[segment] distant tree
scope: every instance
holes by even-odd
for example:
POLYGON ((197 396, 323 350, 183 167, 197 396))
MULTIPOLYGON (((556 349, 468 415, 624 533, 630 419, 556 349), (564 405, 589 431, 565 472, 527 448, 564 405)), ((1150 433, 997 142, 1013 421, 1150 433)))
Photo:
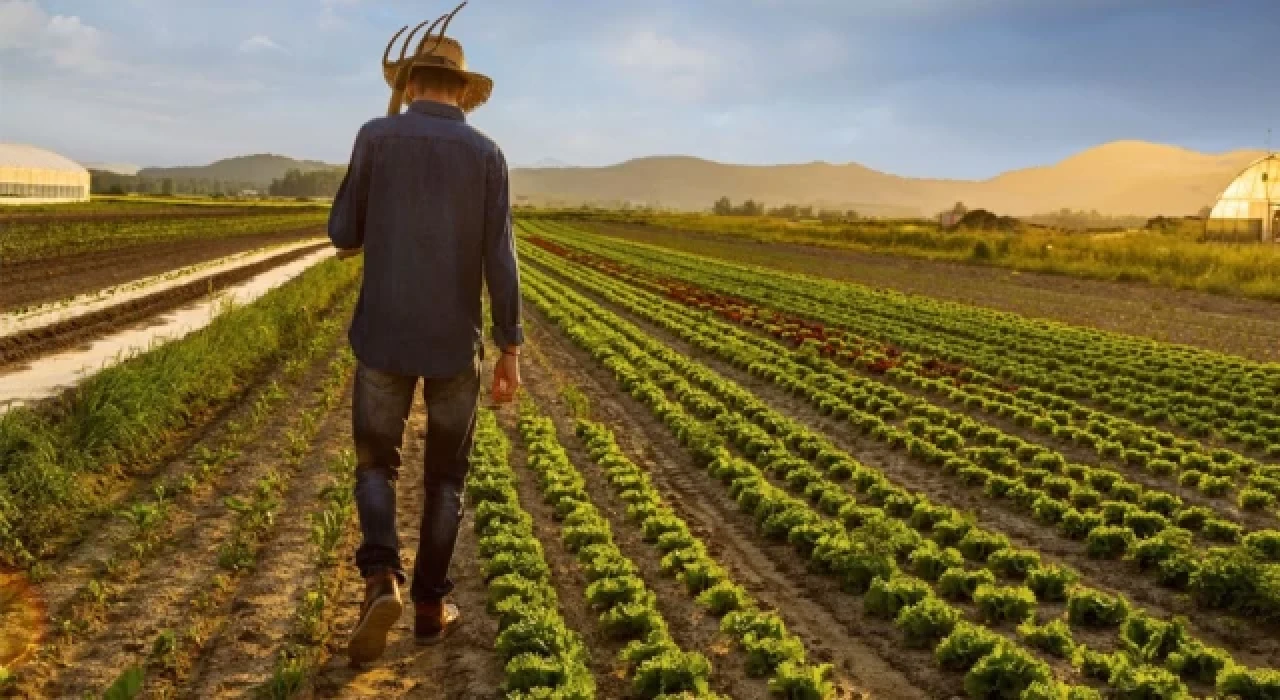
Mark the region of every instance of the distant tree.
POLYGON ((268 189, 268 193, 273 196, 294 197, 330 197, 335 196, 344 174, 342 169, 328 169, 312 171, 305 173, 297 169, 290 169, 285 173, 284 177, 274 180, 268 189))
POLYGON ((174 181, 170 178, 166 178, 162 180, 161 190, 161 194, 168 196, 174 194, 174 181))
POLYGON ((723 196, 717 200, 713 206, 713 213, 717 215, 726 216, 733 213, 733 206, 731 201, 727 196, 723 196))
POLYGON ((1212 206, 1203 206, 1199 211, 1197 216, 1201 219, 1208 219, 1212 212, 1212 206))

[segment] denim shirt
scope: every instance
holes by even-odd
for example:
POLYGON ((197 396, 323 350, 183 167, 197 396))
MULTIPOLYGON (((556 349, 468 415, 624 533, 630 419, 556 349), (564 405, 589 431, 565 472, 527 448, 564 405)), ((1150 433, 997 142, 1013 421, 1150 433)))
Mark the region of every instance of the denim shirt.
POLYGON ((330 240, 340 249, 364 248, 364 278, 348 338, 359 361, 381 371, 430 378, 448 378, 468 368, 481 345, 482 277, 490 296, 494 339, 499 347, 522 344, 519 280, 510 212, 508 172, 503 153, 493 141, 466 123, 461 109, 429 101, 415 101, 404 114, 368 121, 357 135, 350 166, 335 198, 328 225, 330 240))

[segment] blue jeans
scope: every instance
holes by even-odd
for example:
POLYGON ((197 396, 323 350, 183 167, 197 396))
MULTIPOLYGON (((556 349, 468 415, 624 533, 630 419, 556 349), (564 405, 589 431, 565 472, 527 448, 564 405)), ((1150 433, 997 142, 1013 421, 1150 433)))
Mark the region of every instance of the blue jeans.
MULTIPOLYGON (((423 379, 423 395, 428 413, 424 473, 424 499, 417 556, 415 560, 411 596, 415 602, 440 600, 454 588, 448 573, 463 510, 463 485, 470 467, 470 457, 480 386, 480 356, 478 352, 471 367, 449 379, 423 379)), ((357 369, 354 393, 353 428, 357 458, 355 496, 363 540, 356 553, 356 563, 364 577, 386 570, 392 570, 403 585, 406 578, 400 555, 400 545, 396 521, 396 483, 399 473, 403 435, 419 378, 378 371, 361 363, 357 369)))

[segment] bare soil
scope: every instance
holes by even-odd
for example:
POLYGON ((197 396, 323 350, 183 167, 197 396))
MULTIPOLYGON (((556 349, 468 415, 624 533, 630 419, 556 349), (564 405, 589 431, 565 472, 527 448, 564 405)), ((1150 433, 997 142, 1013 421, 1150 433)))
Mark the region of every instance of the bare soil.
POLYGON ((38 304, 66 299, 188 266, 271 245, 293 242, 323 235, 323 228, 314 226, 299 229, 215 239, 200 239, 138 245, 102 251, 92 251, 50 258, 14 262, 0 261, 0 310, 18 309, 38 304))
MULTIPOLYGON (((236 216, 279 215, 282 211, 281 207, 260 206, 159 205, 136 206, 116 211, 99 209, 89 212, 27 210, 21 207, 8 207, 0 212, 0 225, 10 223, 72 223, 113 221, 130 222, 139 221, 216 218, 236 216)), ((298 211, 306 209, 299 206, 298 211)))
POLYGON ((1226 352, 1261 361, 1280 361, 1280 303, 1177 290, 1137 283, 1104 281, 1041 273, 1013 271, 998 267, 914 258, 800 244, 762 243, 711 234, 626 224, 583 223, 582 227, 607 235, 740 262, 987 307, 1003 311, 1226 352))

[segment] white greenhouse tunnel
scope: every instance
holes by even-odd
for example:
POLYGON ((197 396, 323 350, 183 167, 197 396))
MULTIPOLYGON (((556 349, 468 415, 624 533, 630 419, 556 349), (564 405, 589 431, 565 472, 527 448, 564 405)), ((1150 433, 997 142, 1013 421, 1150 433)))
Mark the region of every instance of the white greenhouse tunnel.
POLYGON ((1224 190, 1212 209, 1206 225, 1206 233, 1211 236, 1229 236, 1236 240, 1255 240, 1280 242, 1280 156, 1271 154, 1256 161, 1243 170, 1224 190))
POLYGON ((41 204, 67 202, 88 201, 90 193, 90 175, 87 169, 64 156, 29 145, 0 143, 0 206, 16 204, 41 204))

